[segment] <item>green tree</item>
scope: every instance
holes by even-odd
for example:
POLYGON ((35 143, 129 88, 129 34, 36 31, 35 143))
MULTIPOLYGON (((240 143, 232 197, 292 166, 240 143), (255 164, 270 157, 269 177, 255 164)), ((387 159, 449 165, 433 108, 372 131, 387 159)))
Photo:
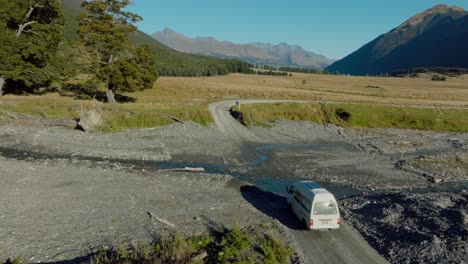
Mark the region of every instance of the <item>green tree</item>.
POLYGON ((49 84, 52 79, 57 75, 57 71, 53 66, 56 56, 56 52, 59 45, 63 38, 63 32, 64 22, 61 3, 59 0, 23 0, 19 1, 15 0, 2 0, 0 8, 0 95, 3 95, 5 84, 14 86, 21 90, 32 89, 49 84))
POLYGON ((121 91, 133 91, 151 88, 157 76, 154 66, 154 58, 149 49, 145 47, 135 48, 131 43, 128 37, 129 34, 138 31, 133 24, 143 19, 136 14, 123 10, 130 4, 130 0, 89 0, 82 3, 83 10, 79 17, 79 30, 80 37, 93 60, 91 66, 95 71, 95 77, 106 91, 107 99, 108 103, 115 103, 115 93, 121 91))
POLYGON ((149 47, 145 45, 131 50, 126 58, 116 61, 111 69, 112 71, 109 77, 109 87, 111 87, 113 91, 121 91, 130 92, 143 90, 152 88, 152 86, 157 79, 157 75, 155 72, 155 59, 149 47))

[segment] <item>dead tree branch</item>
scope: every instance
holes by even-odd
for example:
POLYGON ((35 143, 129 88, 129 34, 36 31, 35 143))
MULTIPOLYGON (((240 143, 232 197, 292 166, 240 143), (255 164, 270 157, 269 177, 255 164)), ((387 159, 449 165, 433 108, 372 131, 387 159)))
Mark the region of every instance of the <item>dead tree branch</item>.
POLYGON ((38 23, 38 21, 29 21, 31 22, 27 22, 23 24, 20 24, 18 29, 17 32, 16 37, 18 38, 22 34, 26 27, 31 26, 33 24, 38 23))
POLYGON ((41 7, 43 8, 44 6, 37 4, 33 6, 30 6, 30 7, 25 17, 27 19, 29 19, 33 12, 35 8, 41 7))

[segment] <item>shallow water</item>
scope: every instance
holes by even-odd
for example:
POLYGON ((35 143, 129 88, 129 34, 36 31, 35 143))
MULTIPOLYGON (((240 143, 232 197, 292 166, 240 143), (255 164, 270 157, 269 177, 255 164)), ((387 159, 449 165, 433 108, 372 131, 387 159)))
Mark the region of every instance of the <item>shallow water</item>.
MULTIPOLYGON (((261 177, 249 173, 250 169, 258 167, 270 159, 268 151, 278 149, 315 149, 319 148, 324 149, 340 149, 353 150, 353 146, 345 143, 341 144, 321 144, 279 144, 258 146, 252 149, 255 153, 256 159, 243 166, 227 165, 223 163, 197 162, 201 157, 193 156, 176 157, 176 159, 165 161, 150 161, 110 159, 68 154, 56 154, 44 153, 37 151, 12 149, 0 147, 0 156, 12 159, 29 161, 63 159, 110 163, 118 163, 136 169, 158 170, 175 169, 182 169, 186 167, 198 168, 199 167, 204 168, 204 172, 199 172, 202 173, 228 175, 255 185, 263 189, 280 194, 285 194, 285 187, 296 181, 301 180, 295 177, 261 177)), ((436 184, 428 183, 426 187, 410 187, 397 190, 401 192, 423 193, 430 192, 454 192, 459 193, 468 192, 468 183, 462 182, 450 182, 436 184)), ((337 196, 338 199, 359 195, 373 193, 382 193, 386 191, 377 190, 373 191, 365 188, 357 188, 347 184, 324 182, 319 182, 324 188, 328 189, 337 196)))
POLYGON ((267 151, 277 149, 295 149, 299 148, 306 149, 311 148, 309 149, 315 148, 313 149, 322 148, 331 148, 329 149, 337 148, 351 150, 355 149, 352 145, 344 143, 335 143, 331 144, 321 143, 316 144, 276 144, 259 146, 255 148, 255 151, 257 158, 256 160, 249 163, 249 167, 256 167, 269 160, 270 156, 268 155, 267 151))

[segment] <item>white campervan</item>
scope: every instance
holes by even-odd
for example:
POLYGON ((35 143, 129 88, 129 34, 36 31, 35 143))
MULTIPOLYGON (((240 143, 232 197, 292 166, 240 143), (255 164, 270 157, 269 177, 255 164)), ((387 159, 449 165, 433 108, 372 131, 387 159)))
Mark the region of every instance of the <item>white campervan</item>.
POLYGON ((287 198, 289 207, 304 225, 308 229, 315 230, 334 229, 338 229, 341 221, 337 203, 333 195, 317 183, 312 181, 299 181, 286 188, 288 193, 287 198))

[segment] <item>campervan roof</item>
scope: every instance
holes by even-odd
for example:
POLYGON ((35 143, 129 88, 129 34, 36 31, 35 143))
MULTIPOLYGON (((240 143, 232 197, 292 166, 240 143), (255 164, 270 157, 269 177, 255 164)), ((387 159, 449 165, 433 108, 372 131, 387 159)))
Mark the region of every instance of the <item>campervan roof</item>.
POLYGON ((312 189, 312 191, 315 195, 326 194, 331 194, 330 192, 325 189, 321 188, 322 189, 312 189))
POLYGON ((324 188, 317 183, 312 181, 303 181, 302 183, 310 189, 322 189, 324 188))

